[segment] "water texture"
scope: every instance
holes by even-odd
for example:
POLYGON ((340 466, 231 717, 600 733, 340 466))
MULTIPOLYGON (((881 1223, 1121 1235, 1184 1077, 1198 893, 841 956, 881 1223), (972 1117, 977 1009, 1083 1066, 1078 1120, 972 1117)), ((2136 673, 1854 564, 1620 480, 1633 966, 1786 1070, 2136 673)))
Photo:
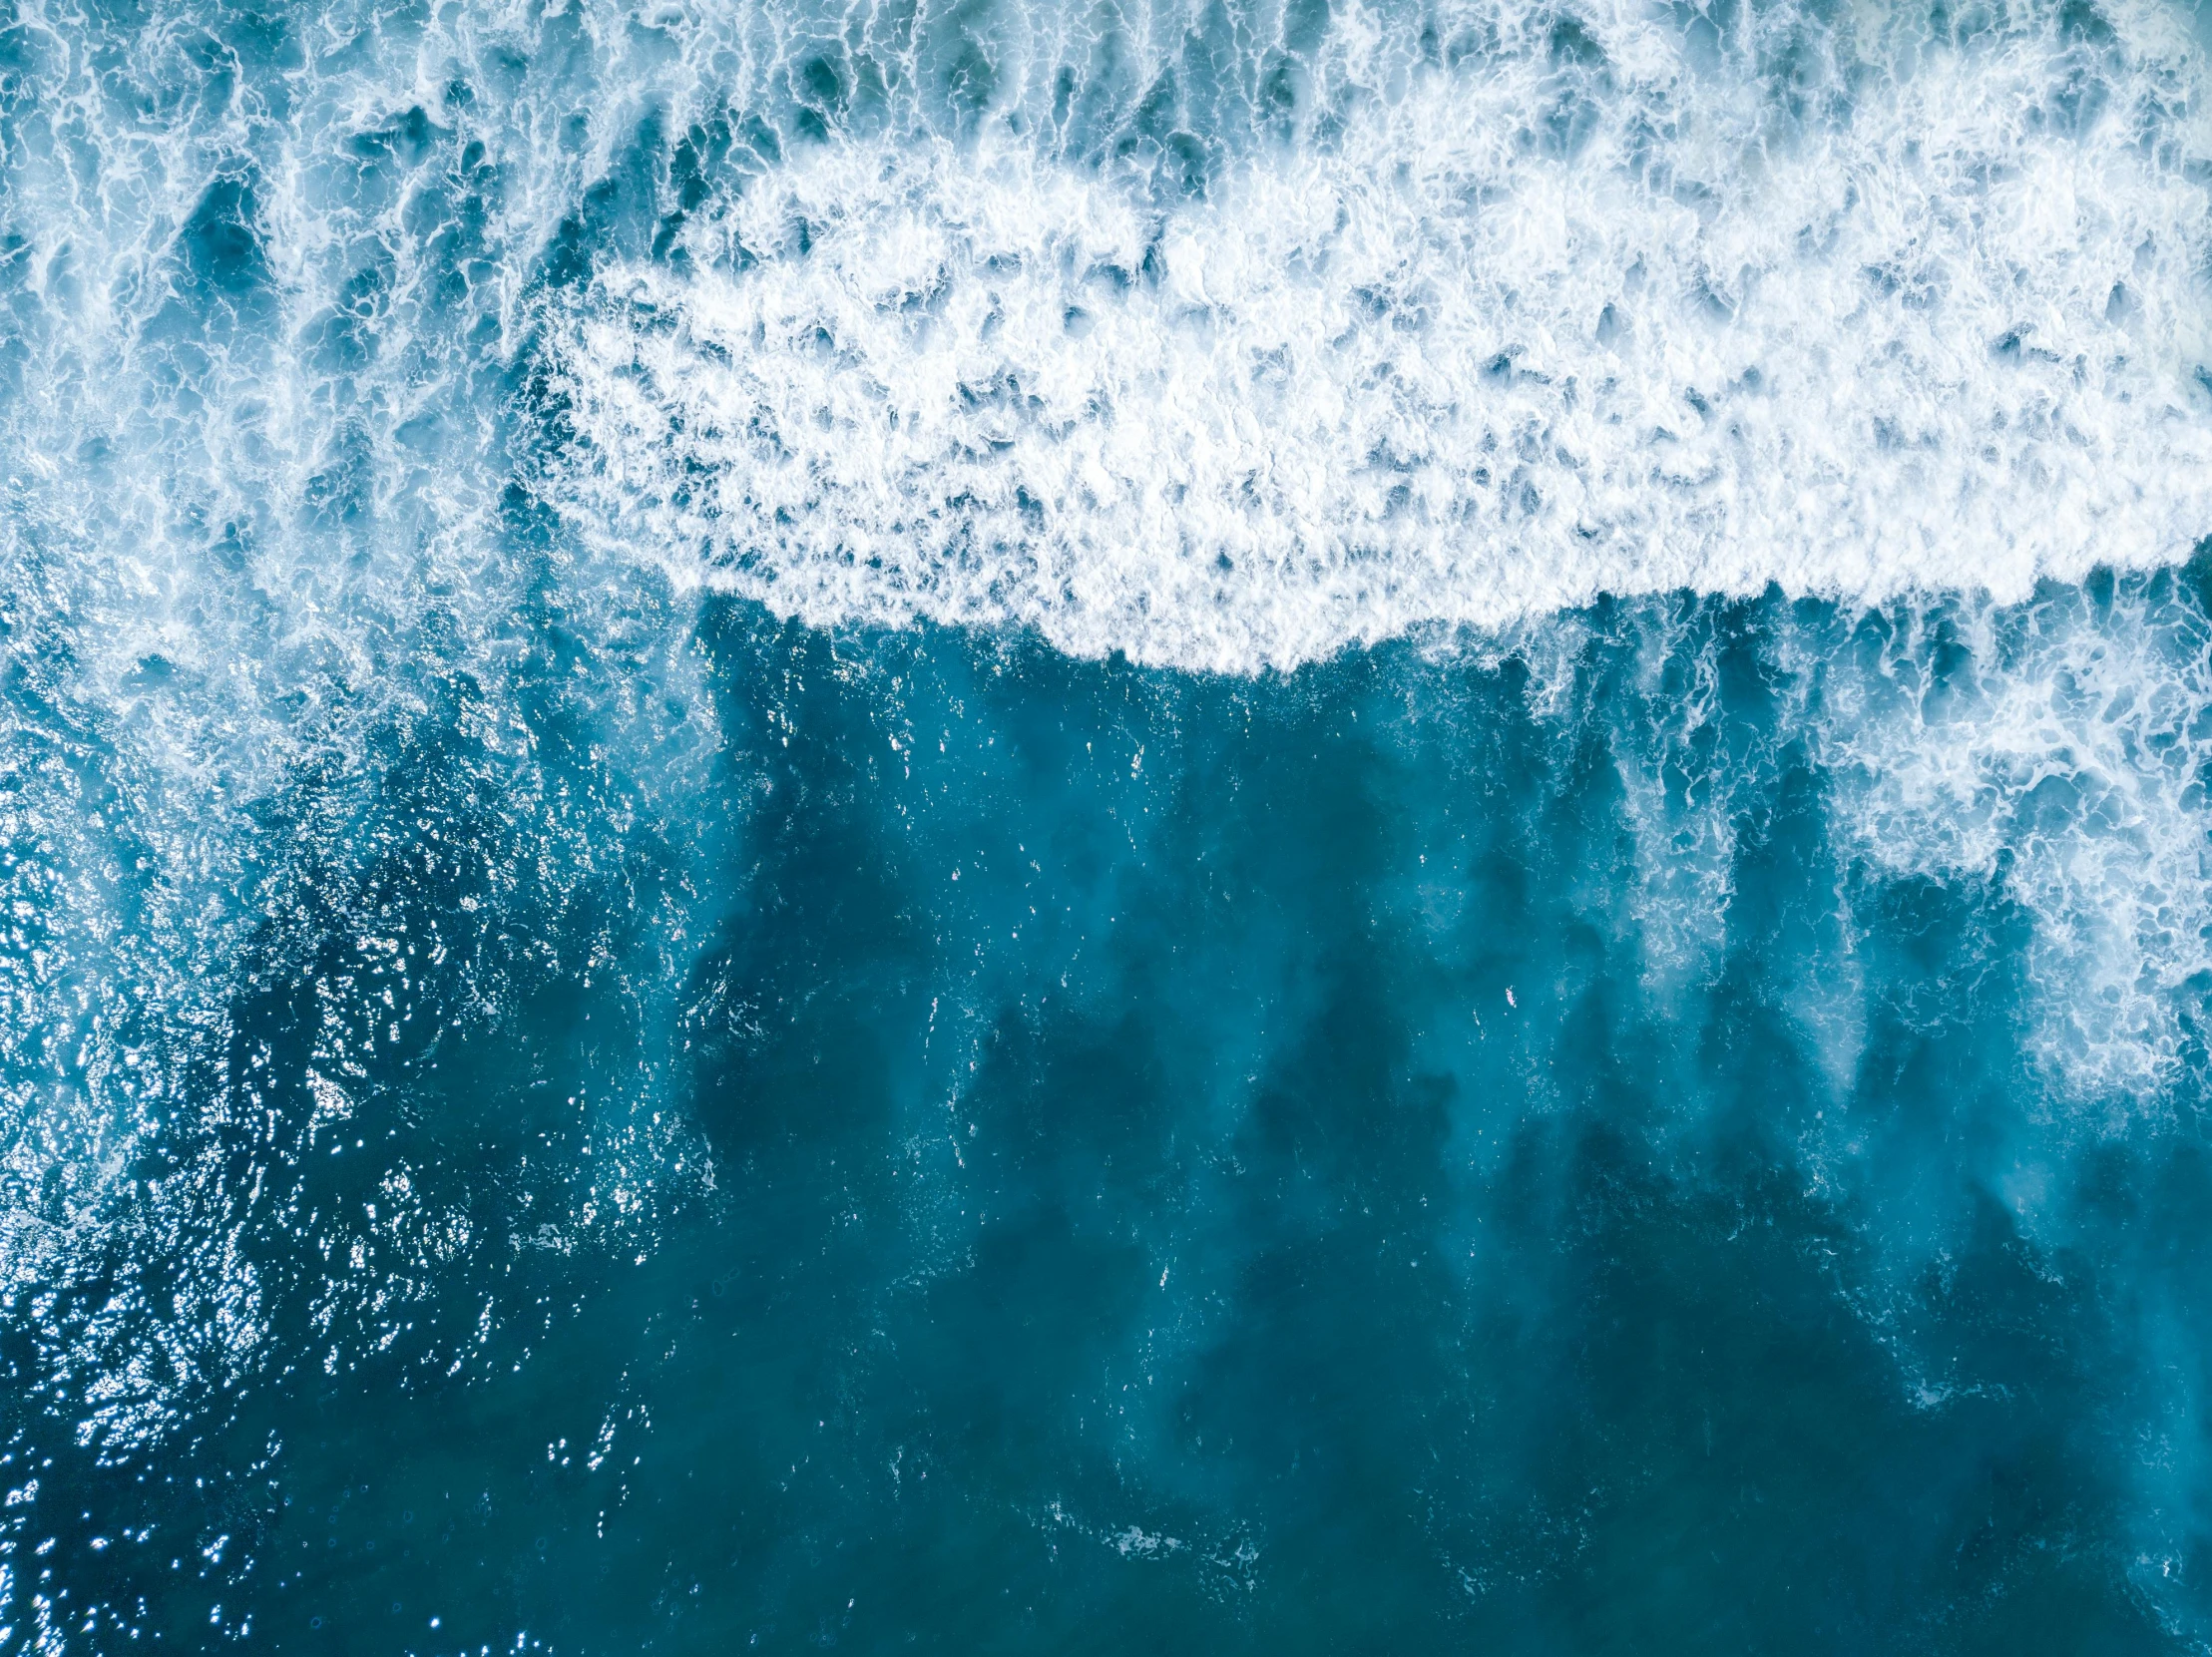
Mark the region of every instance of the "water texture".
POLYGON ((2165 0, 1965 5, 1109 4, 76 6, 12 3, 0 40, 0 1652, 1248 1651, 2185 1653, 2212 1645, 2212 89, 2199 20, 2165 0))

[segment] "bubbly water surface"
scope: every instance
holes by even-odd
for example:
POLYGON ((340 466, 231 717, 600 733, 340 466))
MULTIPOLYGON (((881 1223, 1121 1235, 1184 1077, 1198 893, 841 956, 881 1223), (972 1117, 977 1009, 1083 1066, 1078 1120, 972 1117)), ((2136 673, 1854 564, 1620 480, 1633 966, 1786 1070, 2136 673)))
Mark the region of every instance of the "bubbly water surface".
POLYGON ((886 0, 834 6, 12 1, 0 41, 0 1652, 860 1650, 2153 1652, 2212 1641, 2212 33, 2170 0, 886 0))

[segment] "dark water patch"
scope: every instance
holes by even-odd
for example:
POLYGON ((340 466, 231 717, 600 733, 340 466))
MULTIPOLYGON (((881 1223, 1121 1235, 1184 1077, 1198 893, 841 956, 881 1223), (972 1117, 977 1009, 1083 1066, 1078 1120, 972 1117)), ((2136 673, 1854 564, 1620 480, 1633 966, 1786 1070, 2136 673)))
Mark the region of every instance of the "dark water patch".
MULTIPOLYGON (((659 1034, 629 1010, 651 859, 572 881, 524 864, 433 870, 434 845, 481 856, 517 818, 504 773, 443 738, 391 773, 389 822, 310 839, 373 848, 355 875, 299 875, 307 949, 240 1003, 235 1070, 263 1101, 232 1113, 236 1184, 255 1163, 262 1110, 288 1144, 310 1131, 321 1045, 361 1055, 346 1132, 393 1148, 282 1158, 286 1213, 359 1209, 403 1153, 424 1211, 460 1215, 484 1238, 444 1269, 388 1355, 317 1367, 314 1296, 296 1292, 269 1351, 298 1354, 223 1419, 256 1482, 246 1518, 195 1496, 267 1573, 149 1589, 187 1625, 217 1588, 271 1629, 425 1627, 479 1643, 1397 1649, 2157 1649, 2167 1637, 2135 1579, 2140 1472, 2123 1448, 2159 1408, 2134 1355, 2199 1314, 2194 1138, 2142 1137, 2057 1169, 2063 1223, 2024 1227, 2003 1180, 2035 1112, 2068 1107, 2020 1057, 2019 914, 1999 886, 1883 877, 1838 850, 1826 778, 1785 724, 1791 612, 1763 603, 1691 613, 1674 648, 1707 663, 1721 725, 1677 785, 1737 789, 1726 936, 1688 996, 1652 982, 1638 950, 1636 846, 1604 702, 1564 724, 1543 713, 1529 664, 1372 652, 1283 680, 1195 680, 941 634, 837 638, 715 605, 704 627, 740 851, 697 878, 727 906, 659 1034), (533 1219, 591 1187, 589 1097, 661 1053, 713 1168, 629 1256, 533 1219), (1862 1058, 1836 1075, 1803 996, 1849 956, 1864 988, 1862 1058), (403 969, 362 938, 439 939, 445 965, 403 969)), ((270 1283, 316 1261, 307 1233, 275 1226, 245 1245, 270 1283)), ((1578 672, 1626 691, 1627 630, 1596 631, 1578 672)))
POLYGON ((273 314, 277 298, 266 250, 258 187, 252 177, 219 177, 208 185, 178 235, 175 254, 179 276, 171 309, 203 329, 219 330, 265 321, 273 314))

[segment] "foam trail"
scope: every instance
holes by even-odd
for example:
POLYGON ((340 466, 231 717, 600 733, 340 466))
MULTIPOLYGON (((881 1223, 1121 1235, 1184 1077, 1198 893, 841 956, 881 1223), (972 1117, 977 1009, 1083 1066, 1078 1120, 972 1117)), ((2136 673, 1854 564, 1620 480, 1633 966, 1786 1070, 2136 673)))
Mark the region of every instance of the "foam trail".
POLYGON ((1430 19, 1427 51, 1397 63, 1364 13, 1348 12, 1319 54, 1335 90, 1305 144, 1254 143, 1221 161, 1198 195, 1159 200, 1156 175, 1074 161, 1003 123, 977 137, 835 135, 702 205, 680 228, 681 261, 614 265, 556 338, 570 436, 548 488, 581 522, 664 565, 817 622, 1029 624, 1067 650, 1234 672, 1288 665, 1427 624, 1494 625, 1616 594, 1784 590, 1863 600, 1961 590, 2019 600, 2038 580, 2183 558, 2212 525, 2212 395, 2205 387, 2208 128, 2197 51, 2165 11, 2122 9, 2109 30, 2029 8, 1979 34, 1938 32, 1899 16, 1847 13, 1827 25, 1787 8, 1684 29, 1631 4, 1569 14, 1468 7, 1430 19))
MULTIPOLYGON (((374 1351, 393 1320, 363 1310, 425 1293, 436 1278, 360 1265, 273 1283, 253 1265, 243 1197, 297 1186, 304 1148, 267 1131, 242 1179, 232 1159, 241 1111, 260 1108, 223 1068, 256 971, 311 983, 331 934, 374 941, 390 928, 390 869, 439 808, 393 785, 453 734, 501 809, 468 828, 494 886, 557 911, 609 854, 550 798, 533 711, 662 726, 636 751, 641 773, 685 750, 652 684, 682 684, 687 664, 656 580, 624 564, 590 571, 566 591, 506 502, 516 294, 584 165, 538 135, 559 56, 502 83, 523 17, 457 16, 423 34, 338 9, 297 27, 171 8, 102 28, 31 5, 10 18, 0 208, 0 891, 15 924, 0 961, 0 1299, 41 1357, 40 1388, 83 1401, 82 1435, 111 1447, 155 1440, 266 1357, 271 1319, 311 1304, 347 1350, 374 1351), (549 612, 592 642, 590 660, 534 711, 519 689, 549 612), (178 1262, 159 1293, 137 1263, 178 1262), (487 115, 470 83, 501 93, 487 115)), ((419 1194, 384 1218, 434 1231, 455 1221, 419 1194)), ((360 1055, 330 1050, 315 1060, 335 1075, 360 1055)))
MULTIPOLYGON (((2204 823, 2206 777, 2212 776, 2212 641, 2201 610, 2170 576, 2134 580, 2091 594, 2057 585, 2016 607, 1964 599, 1806 612, 1779 622, 1758 654, 1778 693, 1755 734, 1745 734, 1725 691, 1727 646, 1707 606, 1632 608, 1611 624, 1635 639, 1639 670, 1599 697, 1585 683, 1585 653, 1609 626, 1585 617, 1526 625, 1510 641, 1537 670, 1535 702, 1561 730, 1596 729, 1622 782, 1640 867, 1632 915, 1652 983, 1694 990, 1711 982, 1729 951, 1743 844, 1791 764, 1809 764, 1823 780, 1824 820, 1849 861, 1839 880, 1928 880, 2000 894, 2030 923, 2013 948, 2033 994, 2029 1051, 2075 1104, 2054 1130, 2059 1141, 2126 1133, 2143 1118, 2170 1119, 2202 1057, 2204 996, 2212 981, 2212 847, 2204 823)), ((1802 1016, 1826 1039, 1832 1074, 1852 1076, 1864 1054, 1852 950, 1841 949, 1838 983, 1801 987, 1802 1016)))

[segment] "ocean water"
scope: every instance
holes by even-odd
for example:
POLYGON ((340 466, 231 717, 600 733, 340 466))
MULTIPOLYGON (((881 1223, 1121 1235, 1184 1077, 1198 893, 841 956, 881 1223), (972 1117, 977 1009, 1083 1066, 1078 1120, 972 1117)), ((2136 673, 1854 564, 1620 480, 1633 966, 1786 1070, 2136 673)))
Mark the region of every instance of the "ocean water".
POLYGON ((3 0, 0 66, 0 1652, 1397 1652, 2184 1653, 2212 1642, 2212 28, 2170 0, 991 0, 340 1, 3 0))

